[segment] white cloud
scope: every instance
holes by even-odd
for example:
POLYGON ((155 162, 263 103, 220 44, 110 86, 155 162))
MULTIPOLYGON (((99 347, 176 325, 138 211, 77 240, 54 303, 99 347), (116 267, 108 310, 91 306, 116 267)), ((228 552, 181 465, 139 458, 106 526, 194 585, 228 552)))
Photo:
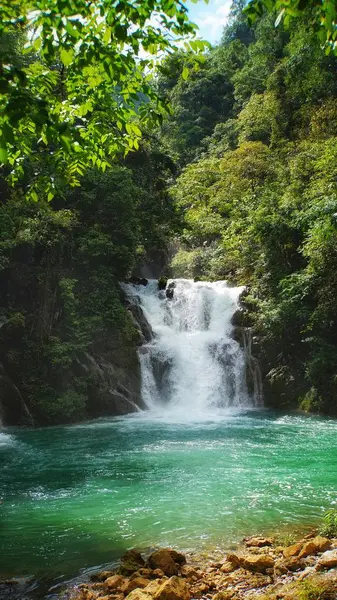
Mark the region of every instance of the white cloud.
POLYGON ((199 36, 213 43, 219 41, 221 37, 223 28, 227 22, 230 9, 232 2, 231 0, 210 0, 209 4, 201 6, 202 2, 195 5, 189 5, 189 11, 191 20, 195 22, 199 27, 199 36))

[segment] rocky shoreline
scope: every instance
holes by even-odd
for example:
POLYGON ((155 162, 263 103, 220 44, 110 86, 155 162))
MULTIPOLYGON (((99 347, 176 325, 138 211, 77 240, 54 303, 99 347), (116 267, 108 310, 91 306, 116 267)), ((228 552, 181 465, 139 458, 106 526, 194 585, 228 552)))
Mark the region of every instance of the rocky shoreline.
POLYGON ((187 556, 171 548, 158 549, 147 556, 135 550, 130 550, 122 557, 119 567, 113 570, 93 573, 89 583, 74 585, 61 594, 62 600, 248 600, 331 600, 337 599, 337 538, 330 539, 313 532, 295 543, 280 546, 275 538, 255 537, 245 539, 235 552, 228 552, 217 561, 196 555, 187 556))

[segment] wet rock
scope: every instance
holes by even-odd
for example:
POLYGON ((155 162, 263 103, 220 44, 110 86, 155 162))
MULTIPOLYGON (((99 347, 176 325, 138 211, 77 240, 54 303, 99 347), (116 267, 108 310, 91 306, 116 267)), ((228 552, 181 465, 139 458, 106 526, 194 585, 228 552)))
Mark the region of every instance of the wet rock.
POLYGON ((178 567, 173 558, 172 559, 171 549, 160 549, 151 554, 148 560, 149 565, 153 570, 158 568, 163 571, 165 575, 169 576, 178 575, 178 567))
POLYGON ((191 597, 189 589, 184 579, 174 576, 171 577, 171 578, 163 582, 159 587, 157 591, 154 596, 154 600, 190 600, 191 597))
POLYGON ((283 549, 283 554, 285 558, 290 558, 299 554, 302 549, 303 545, 304 544, 300 542, 295 544, 294 544, 283 549))
POLYGON ((123 575, 130 575, 137 571, 141 568, 145 567, 145 562, 143 558, 139 552, 133 549, 125 554, 121 559, 121 564, 119 569, 119 573, 123 575))
POLYGON ((245 540, 245 545, 248 547, 261 547, 272 546, 272 542, 273 543, 271 538, 257 537, 253 537, 245 540))
POLYGON ((145 589, 151 582, 150 580, 142 577, 136 577, 129 580, 126 580, 124 584, 121 587, 121 591, 126 595, 127 595, 134 590, 138 588, 145 589))
POLYGON ((229 554, 226 559, 235 566, 243 568, 254 572, 265 573, 268 569, 272 569, 275 563, 274 559, 270 555, 262 554, 247 554, 243 555, 229 554))
POLYGON ((176 287, 176 283, 175 282, 171 282, 168 286, 166 290, 166 296, 168 299, 172 299, 174 296, 174 288, 176 287))
POLYGON ((148 279, 144 278, 141 278, 136 276, 132 276, 128 281, 128 283, 130 283, 134 285, 140 285, 147 286, 148 284, 148 279))
POLYGON ((179 563, 177 564, 182 565, 186 564, 186 559, 185 555, 175 550, 170 548, 168 550, 171 556, 175 563, 179 563))
POLYGON ((330 569, 336 567, 337 565, 337 549, 327 551, 322 554, 317 563, 316 568, 318 570, 330 569))
POLYGON ((112 571, 100 571, 102 572, 93 573, 90 577, 91 581, 96 582, 102 582, 109 578, 114 576, 116 574, 112 571))
POLYGON ((110 591, 115 590, 121 589, 121 588, 125 583, 125 578, 119 574, 115 574, 115 575, 109 577, 105 579, 104 583, 104 587, 110 591))
POLYGON ((114 573, 115 575, 114 571, 100 571, 97 573, 93 573, 90 576, 91 581, 105 581, 109 577, 113 577, 114 573))
POLYGON ((167 285, 168 278, 164 276, 163 276, 158 279, 158 289, 161 290, 165 290, 167 285))

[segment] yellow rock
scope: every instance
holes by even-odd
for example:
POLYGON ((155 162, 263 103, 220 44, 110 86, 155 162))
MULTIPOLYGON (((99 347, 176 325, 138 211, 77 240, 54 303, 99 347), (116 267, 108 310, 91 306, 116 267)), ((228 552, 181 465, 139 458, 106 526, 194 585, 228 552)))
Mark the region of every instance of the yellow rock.
MULTIPOLYGON (((174 576, 171 577, 171 578, 163 582, 159 587, 157 591, 154 595, 154 600, 190 600, 191 597, 189 589, 184 579, 174 576)), ((133 598, 128 600, 134 600, 133 598)))

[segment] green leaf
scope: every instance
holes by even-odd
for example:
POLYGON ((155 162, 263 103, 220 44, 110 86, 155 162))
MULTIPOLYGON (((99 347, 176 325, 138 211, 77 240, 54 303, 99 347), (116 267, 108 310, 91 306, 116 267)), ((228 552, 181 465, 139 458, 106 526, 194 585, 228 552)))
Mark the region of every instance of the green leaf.
POLYGON ((189 70, 186 66, 183 68, 182 75, 183 80, 187 80, 189 75, 189 70))
POLYGON ((69 66, 72 62, 74 57, 74 51, 71 49, 61 49, 60 54, 61 59, 63 63, 65 66, 69 66))
POLYGON ((0 145, 0 163, 5 164, 8 162, 8 155, 7 150, 5 146, 0 145))

